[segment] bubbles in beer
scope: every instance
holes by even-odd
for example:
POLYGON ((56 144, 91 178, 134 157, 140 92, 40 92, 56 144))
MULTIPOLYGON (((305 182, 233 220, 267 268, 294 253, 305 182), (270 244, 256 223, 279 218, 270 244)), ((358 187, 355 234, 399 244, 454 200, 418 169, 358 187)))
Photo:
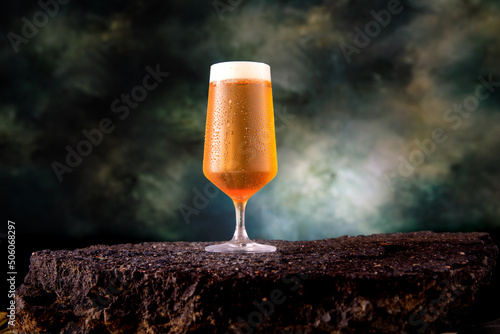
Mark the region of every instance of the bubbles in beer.
POLYGON ((245 80, 245 85, 235 81, 230 83, 222 82, 210 86, 207 120, 207 140, 205 144, 205 150, 207 165, 204 170, 208 178, 231 197, 235 196, 248 198, 273 178, 276 173, 276 160, 275 149, 274 130, 272 126, 272 104, 270 86, 263 86, 268 89, 264 94, 269 94, 269 98, 262 99, 257 97, 262 93, 263 85, 250 80, 245 80))

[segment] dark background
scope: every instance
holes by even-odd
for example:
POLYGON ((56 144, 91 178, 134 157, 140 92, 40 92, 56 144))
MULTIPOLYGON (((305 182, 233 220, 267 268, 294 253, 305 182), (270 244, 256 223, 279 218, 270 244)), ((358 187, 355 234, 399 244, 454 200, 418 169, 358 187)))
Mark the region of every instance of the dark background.
POLYGON ((13 46, 12 33, 23 37, 23 26, 43 9, 36 1, 5 2, 0 13, 2 40, 0 51, 0 198, 3 225, 9 220, 16 221, 19 285, 25 273, 30 252, 38 249, 83 247, 94 243, 189 240, 229 240, 234 228, 234 209, 229 198, 222 193, 200 201, 195 195, 210 185, 202 173, 203 141, 210 65, 219 61, 238 60, 262 61, 271 64, 279 165, 278 176, 250 200, 247 209, 247 226, 251 238, 306 240, 350 235, 421 230, 448 231, 489 231, 495 235, 500 230, 500 86, 465 117, 447 111, 473 97, 481 77, 500 82, 500 6, 497 1, 401 1, 401 11, 391 15, 389 23, 371 31, 370 43, 346 57, 342 49, 353 47, 356 28, 364 31, 375 18, 369 13, 388 9, 388 1, 147 1, 70 1, 59 6, 26 42, 13 46), (114 126, 79 164, 59 180, 53 168, 54 161, 66 165, 67 145, 74 150, 85 137, 82 131, 96 129, 103 118, 109 118, 114 126), (125 116, 112 110, 112 103, 142 84, 148 66, 170 74, 125 116), (447 138, 420 162, 416 140, 428 143, 436 127, 444 130, 447 138), (400 166, 402 158, 412 165, 411 174, 400 166))

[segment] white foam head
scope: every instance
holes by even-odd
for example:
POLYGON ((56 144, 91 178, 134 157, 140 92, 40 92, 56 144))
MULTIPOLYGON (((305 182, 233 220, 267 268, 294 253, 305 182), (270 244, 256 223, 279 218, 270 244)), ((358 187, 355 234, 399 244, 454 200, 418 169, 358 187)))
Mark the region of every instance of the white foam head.
POLYGON ((211 65, 210 72, 210 82, 211 82, 229 79, 258 79, 262 80, 271 81, 270 65, 260 62, 238 61, 232 61, 230 62, 224 62, 218 63, 211 65))

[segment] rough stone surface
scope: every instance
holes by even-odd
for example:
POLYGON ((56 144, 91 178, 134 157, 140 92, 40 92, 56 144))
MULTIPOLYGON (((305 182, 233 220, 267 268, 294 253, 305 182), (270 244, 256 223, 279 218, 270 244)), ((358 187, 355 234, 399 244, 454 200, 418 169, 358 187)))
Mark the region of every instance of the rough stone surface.
POLYGON ((29 272, 24 283, 17 291, 17 324, 14 333, 318 333, 434 333, 458 322, 474 299, 479 288, 489 282, 499 251, 486 233, 448 233, 416 232, 339 238, 314 241, 266 241, 279 249, 276 253, 239 255, 204 253, 205 242, 190 243, 186 242, 126 244, 110 246, 98 245, 83 249, 54 251, 46 250, 33 253, 29 272))

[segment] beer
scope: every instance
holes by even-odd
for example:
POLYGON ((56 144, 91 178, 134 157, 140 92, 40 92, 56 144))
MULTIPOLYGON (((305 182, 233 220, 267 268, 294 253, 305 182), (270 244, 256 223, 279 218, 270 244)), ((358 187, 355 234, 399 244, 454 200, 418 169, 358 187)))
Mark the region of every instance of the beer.
POLYGON ((228 79, 210 82, 209 88, 203 169, 205 176, 224 192, 234 200, 246 200, 274 178, 277 172, 277 164, 271 82, 260 79, 228 79))

